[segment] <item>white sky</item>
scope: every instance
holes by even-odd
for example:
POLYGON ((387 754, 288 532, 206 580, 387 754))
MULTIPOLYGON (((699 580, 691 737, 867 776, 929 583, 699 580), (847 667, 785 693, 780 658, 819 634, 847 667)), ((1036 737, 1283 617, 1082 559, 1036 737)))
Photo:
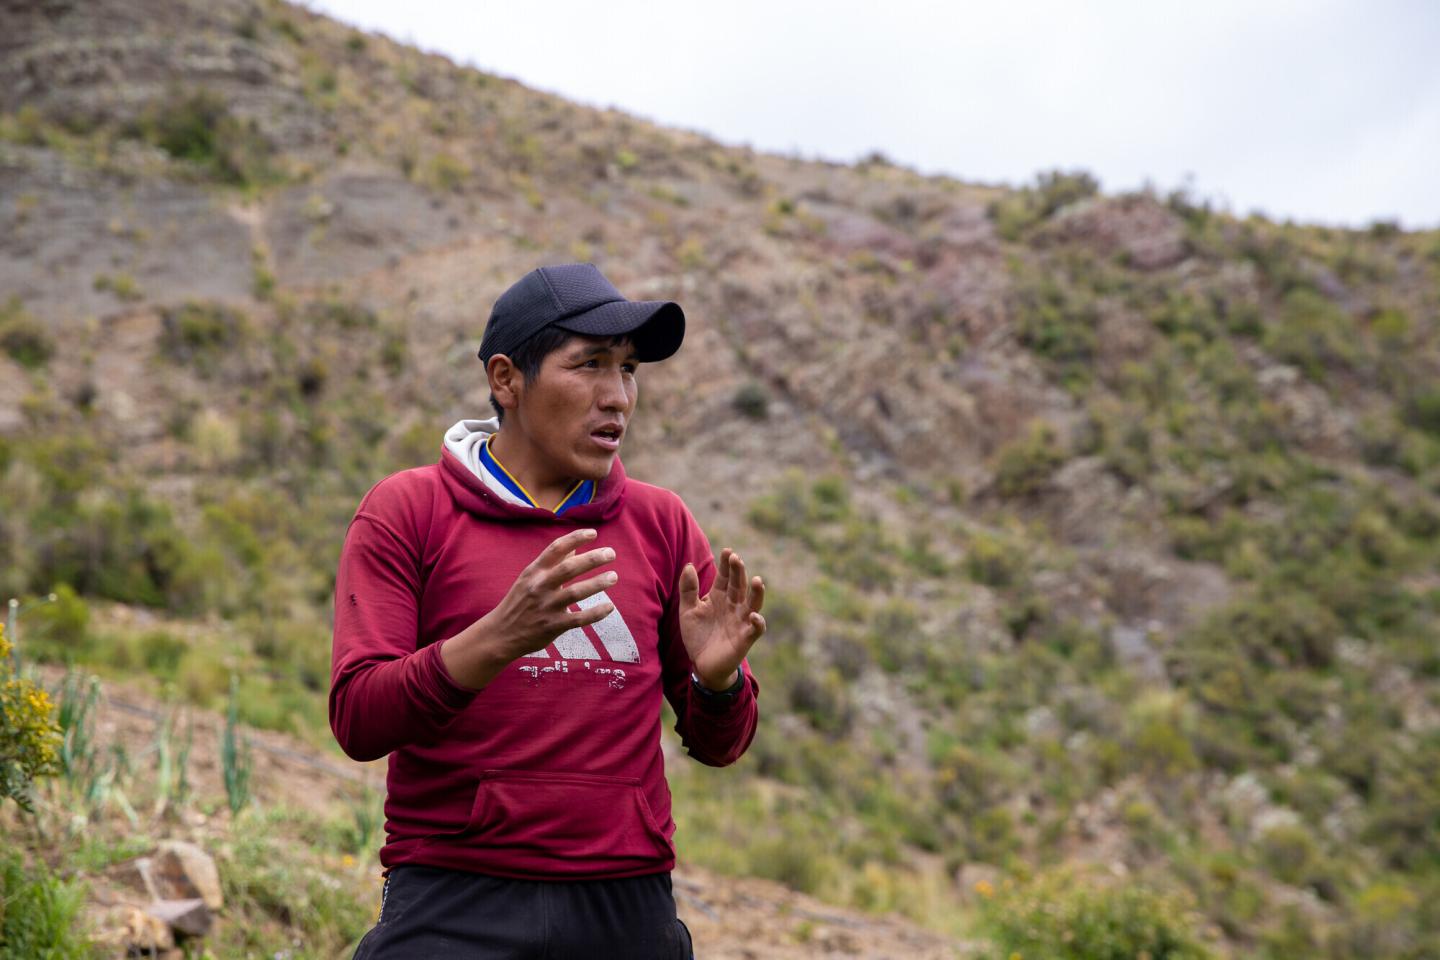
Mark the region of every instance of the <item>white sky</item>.
POLYGON ((457 0, 310 0, 312 9, 581 102, 610 107, 760 149, 849 161, 877 148, 899 163, 976 182, 1026 183, 1039 170, 1085 168, 1111 192, 1150 183, 1166 191, 1192 177, 1195 193, 1239 214, 1258 210, 1277 218, 1352 225, 1393 218, 1410 227, 1440 227, 1440 3, 1433 0, 993 0, 989 2, 729 0, 725 3, 631 0, 464 2, 457 0))

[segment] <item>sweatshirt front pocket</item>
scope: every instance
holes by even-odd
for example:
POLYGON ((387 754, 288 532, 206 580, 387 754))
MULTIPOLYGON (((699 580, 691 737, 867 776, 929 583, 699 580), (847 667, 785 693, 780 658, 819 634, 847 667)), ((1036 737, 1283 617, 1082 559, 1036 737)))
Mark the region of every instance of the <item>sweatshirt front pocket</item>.
POLYGON ((588 774, 509 770, 490 770, 482 772, 466 832, 468 842, 502 855, 509 854, 526 861, 531 858, 642 863, 673 858, 674 849, 657 824, 637 779, 588 774))

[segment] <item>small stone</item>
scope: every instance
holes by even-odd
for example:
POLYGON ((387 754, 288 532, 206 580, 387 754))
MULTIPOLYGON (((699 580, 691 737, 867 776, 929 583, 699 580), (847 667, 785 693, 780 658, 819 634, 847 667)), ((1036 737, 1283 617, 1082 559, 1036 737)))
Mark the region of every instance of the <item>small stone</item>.
POLYGON ((223 895, 215 862, 200 846, 183 841, 170 840, 161 842, 153 858, 153 877, 162 898, 180 900, 199 897, 212 911, 223 907, 223 895))
POLYGON ((170 925, 161 919, 150 914, 138 907, 128 906, 122 909, 117 938, 129 953, 157 952, 175 947, 174 939, 170 925))
POLYGON ((204 936, 210 929, 213 924, 213 914, 203 900, 198 898, 180 900, 163 900, 149 905, 145 908, 147 913, 165 923, 170 930, 180 938, 204 936))

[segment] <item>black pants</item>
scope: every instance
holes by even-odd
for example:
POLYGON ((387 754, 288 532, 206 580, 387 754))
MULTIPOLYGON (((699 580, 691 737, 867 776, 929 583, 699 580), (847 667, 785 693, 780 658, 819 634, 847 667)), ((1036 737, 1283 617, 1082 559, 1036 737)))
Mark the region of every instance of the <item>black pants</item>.
POLYGON ((551 882, 513 880, 425 866, 397 866, 390 871, 383 893, 380 919, 361 941, 353 960, 596 960, 693 960, 689 933, 677 917, 669 873, 614 880, 551 882))

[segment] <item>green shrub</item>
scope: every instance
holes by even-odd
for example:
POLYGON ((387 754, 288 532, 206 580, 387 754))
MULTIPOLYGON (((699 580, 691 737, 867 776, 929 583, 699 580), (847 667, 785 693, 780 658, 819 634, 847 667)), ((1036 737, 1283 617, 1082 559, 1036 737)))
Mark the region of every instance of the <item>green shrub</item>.
POLYGON ((176 674, 178 667, 188 648, 188 643, 165 630, 147 632, 139 640, 140 657, 146 670, 153 674, 163 677, 172 677, 176 674))
POLYGON ((1374 769, 1369 809, 1370 819, 1365 838, 1380 851, 1390 865, 1396 869, 1434 873, 1440 866, 1440 851, 1433 841, 1440 829, 1440 733, 1432 731, 1403 746, 1377 751, 1373 741, 1371 747, 1374 769))
POLYGON ((99 486, 77 506, 60 529, 53 531, 45 562, 37 573, 48 580, 72 583, 81 593, 94 594, 121 602, 192 609, 194 599, 181 590, 194 548, 189 538, 176 526, 168 506, 148 498, 138 491, 99 486))
POLYGON ((1000 960, 1017 956, 1042 960, 1203 960, 1213 955, 1201 940, 1188 913, 1176 901, 1134 885, 1111 885, 1107 880, 1061 870, 1017 886, 1005 886, 982 903, 983 924, 998 948, 990 955, 1000 960))
POLYGON ((1352 901, 1352 922, 1344 932, 1336 956, 1418 958, 1432 955, 1440 940, 1432 934, 1428 944, 1422 942, 1426 920, 1423 914, 1426 906, 1421 891, 1397 878, 1369 884, 1352 901))
POLYGON ((1030 495, 1041 489, 1065 459, 1054 430, 1048 423, 1034 422, 1024 436, 1005 446, 998 455, 995 471, 995 481, 998 492, 1005 497, 1018 497, 1030 495))
POLYGON ((1330 371, 1354 367, 1360 360, 1360 338, 1356 323, 1345 311, 1312 289, 1299 287, 1285 296, 1279 319, 1266 330, 1263 344, 1276 358, 1299 367, 1312 380, 1324 384, 1330 371))
POLYGON ((907 534, 905 546, 901 550, 901 557, 905 564, 918 573, 931 577, 944 577, 949 571, 949 566, 944 557, 933 548, 933 535, 929 530, 913 529, 907 534))
POLYGON ((804 510, 803 488, 791 483, 784 483, 775 492, 757 499, 751 505, 747 513, 747 519, 751 525, 764 532, 782 536, 798 534, 804 530, 804 510))
POLYGON ((125 273, 101 274, 95 277, 93 283, 93 289, 99 292, 109 292, 122 301, 133 302, 143 299, 144 295, 134 277, 125 273))
POLYGON ((884 525, 872 518, 851 517, 844 522, 838 533, 827 532, 819 538, 819 566, 822 571, 865 590, 886 589, 894 583, 894 572, 891 561, 897 550, 884 525))
POLYGON ((220 652, 207 645, 198 645, 189 648, 180 661, 177 680, 179 691, 186 701, 202 707, 213 708, 217 706, 228 689, 230 672, 221 657, 220 652))
POLYGON ((923 659, 922 638, 919 633, 920 624, 918 612, 910 602, 900 598, 891 598, 873 612, 869 619, 868 643, 875 660, 885 671, 893 673, 917 664, 917 660, 923 659))
POLYGON ((241 186, 275 179, 276 174, 271 164, 273 148, 253 120, 241 120, 230 113, 223 99, 209 91, 200 90, 189 94, 174 93, 164 100, 151 105, 144 113, 133 133, 204 175, 222 183, 241 186))
POLYGON ((1044 220, 1068 204, 1094 196, 1099 192, 1100 184, 1094 176, 1084 171, 1066 172, 1055 170, 1038 174, 1035 184, 1010 193, 990 205, 988 212, 1003 239, 1017 241, 1026 230, 1044 220))
POLYGON ((850 514, 850 502, 849 489, 845 478, 837 475, 828 475, 818 479, 811 485, 809 512, 811 517, 818 522, 831 522, 846 519, 850 514))
POLYGON ((1183 293, 1167 291, 1164 301, 1152 311, 1152 320, 1158 330, 1185 348, 1215 340, 1221 334, 1221 323, 1214 304, 1183 293))
POLYGON ((1279 667, 1303 666, 1324 667, 1332 663, 1335 646, 1341 627, 1334 615, 1306 592, 1269 589, 1246 599, 1240 599, 1212 613, 1198 629, 1194 642, 1218 649, 1227 647, 1250 658, 1252 662, 1279 667))
POLYGON ((1011 269, 1015 284, 1014 305, 1019 342, 1051 364, 1064 384, 1073 390, 1081 388, 1092 380, 1097 345, 1099 314, 1094 302, 1086 295, 1073 289, 1052 273, 1027 269, 1018 261, 1012 261, 1011 269))
POLYGON ((793 809, 772 820, 772 827, 749 845, 747 870, 755 876, 776 881, 800 892, 817 893, 826 879, 832 879, 838 868, 829 855, 833 840, 815 818, 793 809))
POLYGON ((732 406, 743 416, 751 420, 764 420, 768 418, 769 397, 763 385, 753 380, 739 387, 732 398, 732 406))
POLYGON ((1384 347, 1402 347, 1412 331, 1411 321, 1405 311, 1394 307, 1379 309, 1370 319, 1370 331, 1384 347))
POLYGON ((42 863, 27 869, 19 855, 7 850, 0 858, 0 960, 88 960, 94 955, 91 946, 80 931, 80 914, 85 898, 84 886, 80 883, 63 881, 51 874, 42 863))
MULTIPOLYGON (((24 809, 31 810, 31 789, 35 779, 59 772, 60 729, 48 693, 33 682, 15 675, 10 645, 4 634, 4 627, 0 624, 0 800, 13 799, 24 809)), ((0 912, 4 901, 0 897, 0 912)))
POLYGON ((310 301, 305 305, 304 316, 307 322, 313 326, 330 326, 341 331, 372 330, 379 326, 379 318, 373 310, 360 304, 335 298, 310 301))
POLYGON ((54 601, 35 603, 22 616, 24 642, 21 653, 50 661, 66 661, 85 655, 91 648, 89 629, 90 612, 86 601, 67 583, 59 583, 53 591, 54 601))
POLYGON ((1270 827, 1260 836, 1258 844, 1261 859, 1270 872, 1285 883, 1297 885, 1307 883, 1319 854, 1315 840, 1304 826, 1298 823, 1284 823, 1270 827))
POLYGON ((0 349, 23 367, 33 370, 45 366, 54 352, 54 343, 45 327, 22 307, 18 296, 12 296, 0 309, 0 349))
POLYGON ((162 314, 162 331, 159 343, 161 355, 176 363, 193 365, 201 376, 212 375, 220 364, 249 334, 248 319, 240 312, 218 304, 190 301, 177 308, 168 308, 162 314))
MULTIPOLYGON (((790 470, 782 477, 772 492, 751 503, 747 518, 756 529, 782 536, 790 536, 812 545, 822 538, 819 529, 822 525, 853 519, 848 486, 845 479, 839 476, 823 476, 807 486, 805 474, 797 470, 790 470)), ((847 527, 844 538, 865 537, 867 533, 858 527, 847 527)), ((868 526, 875 526, 874 521, 869 521, 868 526)))
POLYGON ((418 167, 414 179, 421 185, 431 190, 444 193, 459 192, 472 175, 472 169, 465 161, 447 153, 441 152, 432 156, 422 165, 418 167))
POLYGON ((1025 559, 1022 551, 1008 541, 981 531, 970 538, 966 553, 966 568, 971 580, 993 587, 1008 587, 1017 582, 1023 574, 1025 567, 1025 559))
POLYGON ((835 669, 820 673, 805 671, 799 672, 790 679, 789 698, 791 709, 808 720, 815 729, 830 736, 843 736, 848 732, 853 721, 853 710, 849 704, 848 686, 835 669))
POLYGON ((966 842, 967 853, 972 859, 992 864, 1003 865, 1020 849, 1021 841, 1013 815, 1005 806, 996 805, 984 810, 969 821, 966 842))
POLYGON ((273 299, 277 288, 278 280, 270 266, 264 250, 258 247, 252 250, 251 292, 255 299, 262 301, 269 301, 273 299))
POLYGON ((408 340, 404 331, 399 329, 392 328, 386 330, 383 338, 380 357, 382 366, 392 377, 398 377, 406 371, 409 363, 409 347, 408 340))
POLYGON ((1404 409, 1407 422, 1433 436, 1440 437, 1440 387, 1432 386, 1418 391, 1407 400, 1404 409))
POLYGON ((1130 711, 1126 756, 1133 769, 1154 777, 1174 777, 1198 769, 1199 763, 1187 733, 1182 701, 1177 697, 1161 694, 1153 694, 1141 698, 1130 711))
POLYGON ((990 803, 1003 783, 998 766, 991 758, 959 743, 952 743, 934 762, 934 775, 939 797, 945 808, 968 819, 975 816, 990 803))

